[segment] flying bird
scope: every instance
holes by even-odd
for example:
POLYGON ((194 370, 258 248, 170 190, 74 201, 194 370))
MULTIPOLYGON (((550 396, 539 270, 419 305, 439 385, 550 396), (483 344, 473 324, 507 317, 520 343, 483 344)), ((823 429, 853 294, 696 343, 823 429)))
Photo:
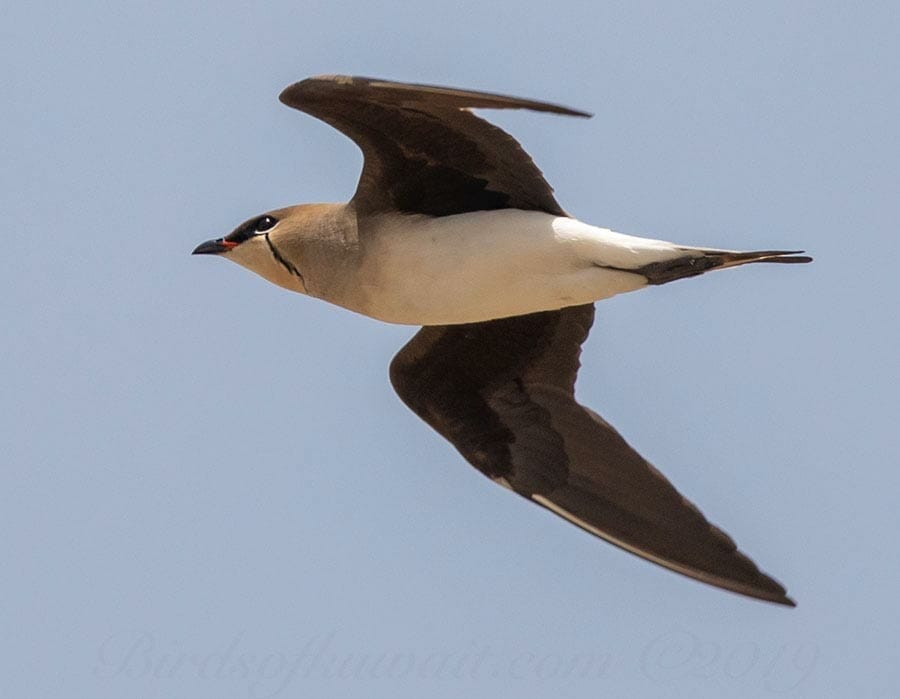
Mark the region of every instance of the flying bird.
POLYGON ((200 244, 192 253, 224 256, 276 284, 386 322, 423 326, 390 363, 390 380, 404 404, 455 446, 465 459, 492 480, 608 542, 681 574, 746 596, 793 606, 783 586, 763 572, 603 419, 574 399, 580 352, 594 319, 594 302, 619 294, 748 263, 802 263, 812 261, 800 251, 735 251, 694 247, 627 235, 583 223, 564 212, 534 161, 509 134, 472 113, 471 109, 526 109, 585 118, 590 114, 554 104, 474 91, 346 76, 318 76, 288 86, 280 95, 282 103, 322 120, 352 139, 363 152, 364 163, 356 192, 348 203, 306 204, 274 210, 247 220, 226 236, 200 244))

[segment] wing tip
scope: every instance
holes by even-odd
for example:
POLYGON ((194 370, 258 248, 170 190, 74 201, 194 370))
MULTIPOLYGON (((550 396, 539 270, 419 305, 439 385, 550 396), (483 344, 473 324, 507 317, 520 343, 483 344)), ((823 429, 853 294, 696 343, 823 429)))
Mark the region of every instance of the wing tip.
POLYGON ((697 579, 725 590, 747 597, 791 608, 797 607, 796 601, 788 595, 786 589, 777 581, 760 571, 761 584, 739 584, 735 586, 720 584, 712 580, 697 579))
POLYGON ((521 98, 513 98, 493 93, 479 93, 448 87, 427 84, 394 82, 387 80, 369 77, 338 74, 320 74, 303 79, 284 88, 279 95, 279 101, 288 106, 295 106, 301 102, 300 98, 303 91, 317 84, 356 86, 364 86, 373 88, 386 87, 419 88, 426 90, 446 90, 450 92, 467 93, 490 99, 513 100, 519 104, 496 104, 488 106, 474 106, 475 109, 481 108, 485 109, 522 108, 582 118, 593 118, 593 113, 557 104, 521 98))
POLYGON ((735 548, 733 552, 737 557, 752 567, 751 577, 743 579, 704 567, 688 564, 675 558, 657 555, 645 547, 638 546, 599 528, 587 522, 549 498, 538 494, 528 496, 530 500, 573 524, 581 529, 647 561, 694 580, 744 597, 796 608, 796 602, 788 596, 785 588, 777 581, 764 573, 748 558, 735 548))

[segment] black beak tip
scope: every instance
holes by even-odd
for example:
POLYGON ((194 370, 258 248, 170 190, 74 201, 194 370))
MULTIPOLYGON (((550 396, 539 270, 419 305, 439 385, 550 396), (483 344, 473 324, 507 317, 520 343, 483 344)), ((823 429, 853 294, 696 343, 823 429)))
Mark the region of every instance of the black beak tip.
POLYGON ((225 251, 227 248, 223 245, 221 240, 209 240, 200 244, 192 251, 191 255, 212 254, 219 254, 225 251))

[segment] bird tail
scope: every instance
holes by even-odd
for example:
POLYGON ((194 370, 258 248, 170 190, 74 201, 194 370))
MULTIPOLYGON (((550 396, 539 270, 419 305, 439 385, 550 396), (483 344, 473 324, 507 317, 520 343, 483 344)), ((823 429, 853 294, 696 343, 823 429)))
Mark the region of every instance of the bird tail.
POLYGON ((651 263, 635 271, 646 277, 649 283, 655 285, 664 284, 675 280, 699 275, 715 269, 723 269, 751 263, 807 263, 812 261, 811 257, 803 255, 803 251, 778 251, 774 250, 741 252, 724 250, 684 247, 685 256, 679 258, 651 263))

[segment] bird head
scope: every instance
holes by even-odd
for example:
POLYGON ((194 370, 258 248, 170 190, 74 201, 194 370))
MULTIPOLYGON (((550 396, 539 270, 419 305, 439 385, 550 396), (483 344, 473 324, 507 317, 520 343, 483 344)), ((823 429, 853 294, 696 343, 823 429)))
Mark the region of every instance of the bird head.
POLYGON ((292 238, 291 231, 296 231, 297 226, 292 213, 296 207, 269 212, 247 220, 226 236, 201 243, 191 253, 195 255, 215 255, 224 257, 252 271, 273 283, 291 290, 306 293, 302 275, 291 257, 294 249, 290 244, 292 238))

